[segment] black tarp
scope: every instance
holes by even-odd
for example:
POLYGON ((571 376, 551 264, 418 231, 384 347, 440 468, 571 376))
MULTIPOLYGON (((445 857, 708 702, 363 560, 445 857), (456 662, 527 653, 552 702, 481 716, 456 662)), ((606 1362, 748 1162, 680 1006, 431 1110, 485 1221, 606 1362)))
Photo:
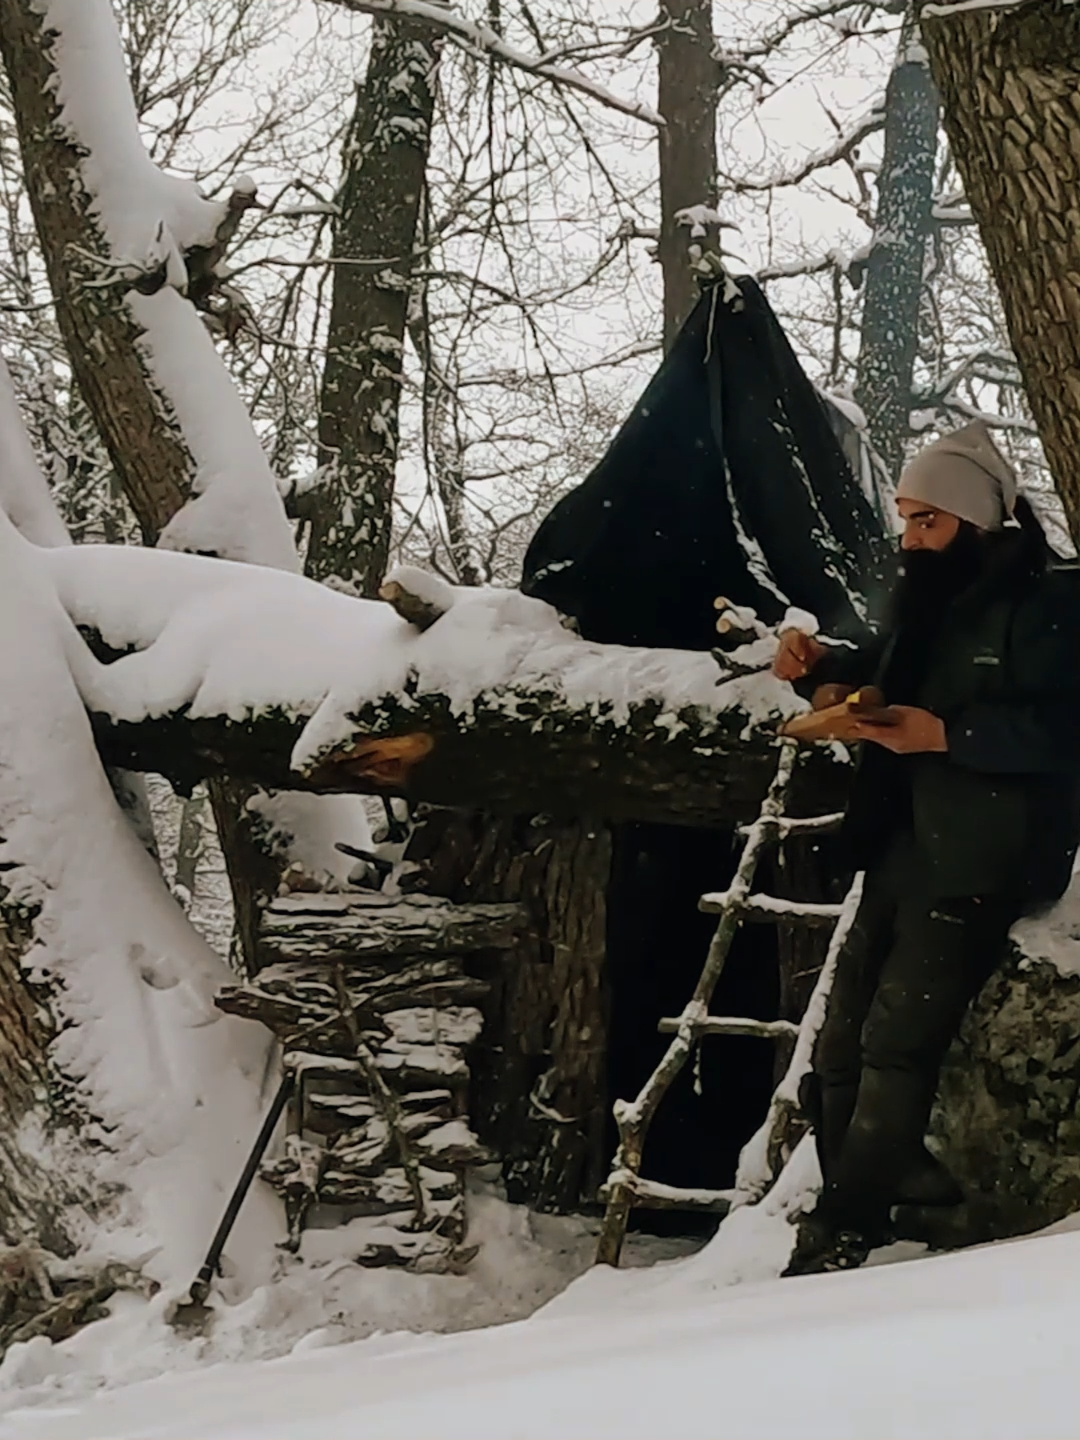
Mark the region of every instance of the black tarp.
POLYGON ((775 623, 789 602, 812 612, 831 633, 857 634, 868 597, 872 605, 887 563, 884 529, 848 465, 821 398, 805 374, 758 284, 746 277, 719 282, 704 293, 654 377, 596 467, 580 485, 557 503, 537 531, 525 557, 522 589, 576 618, 585 637, 612 643, 705 649, 714 641, 713 599, 722 594, 775 623))
MULTIPOLYGON (((575 618, 584 637, 609 643, 704 649, 715 643, 713 600, 718 594, 754 609, 773 624, 789 603, 812 611, 830 633, 857 635, 882 586, 890 552, 880 520, 853 475, 826 409, 756 283, 741 278, 707 290, 598 466, 544 519, 526 555, 522 588, 575 618)), ((696 983, 715 922, 697 911, 698 895, 729 883, 737 848, 734 835, 654 825, 627 825, 616 828, 607 905, 607 966, 611 992, 608 1077, 611 1096, 633 1097, 668 1043, 656 1031, 659 1017, 679 1013, 696 983)), ((651 1126, 645 1172, 669 1183, 723 1187, 731 1183, 739 1150, 763 1118, 772 1089, 774 1055, 768 1041, 730 1039, 706 1041, 695 1069, 682 1075, 651 1126)), ((737 935, 713 1003, 713 1012, 775 1019, 779 996, 777 935, 772 927, 750 927, 737 935)))

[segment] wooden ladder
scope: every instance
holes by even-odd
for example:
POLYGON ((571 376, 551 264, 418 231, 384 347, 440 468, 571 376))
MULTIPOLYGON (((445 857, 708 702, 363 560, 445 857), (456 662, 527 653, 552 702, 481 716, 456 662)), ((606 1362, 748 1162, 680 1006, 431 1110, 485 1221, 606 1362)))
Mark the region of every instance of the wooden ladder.
MULTIPOLYGON (((739 829, 746 842, 733 878, 726 891, 702 895, 698 908, 720 916, 697 985, 681 1016, 659 1020, 659 1032, 674 1036, 661 1059, 633 1102, 617 1101, 613 1107, 619 1138, 612 1169, 600 1196, 606 1201, 596 1260, 601 1264, 618 1265, 632 1208, 679 1209, 726 1214, 737 1192, 680 1188, 645 1179, 640 1173, 646 1135, 661 1101, 702 1038, 713 1036, 751 1036, 772 1040, 798 1036, 802 1027, 789 1022, 708 1015, 709 1005, 739 925, 745 920, 833 927, 845 911, 844 905, 799 903, 751 891, 757 866, 765 850, 794 834, 828 832, 840 823, 840 813, 808 818, 791 818, 783 813, 798 758, 797 741, 781 741, 777 769, 755 822, 739 829)), ((778 1090, 770 1109, 770 1119, 791 1111, 778 1090)), ((823 1001, 817 986, 806 1011, 822 1009, 823 1001)))

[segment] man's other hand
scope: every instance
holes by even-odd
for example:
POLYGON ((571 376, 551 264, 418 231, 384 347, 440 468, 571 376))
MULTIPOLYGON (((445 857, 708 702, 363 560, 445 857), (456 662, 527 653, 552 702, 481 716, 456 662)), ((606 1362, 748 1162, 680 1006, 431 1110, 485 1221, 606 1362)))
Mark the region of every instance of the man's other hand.
POLYGON ((852 732, 852 738, 874 742, 898 754, 921 753, 946 753, 948 748, 944 722, 930 711, 916 707, 895 705, 888 707, 893 717, 897 717, 894 724, 881 725, 868 721, 857 721, 852 732))
POLYGON ((813 637, 795 628, 783 630, 779 637, 779 647, 772 663, 772 672, 778 678, 789 682, 803 678, 810 673, 826 652, 826 647, 813 637))

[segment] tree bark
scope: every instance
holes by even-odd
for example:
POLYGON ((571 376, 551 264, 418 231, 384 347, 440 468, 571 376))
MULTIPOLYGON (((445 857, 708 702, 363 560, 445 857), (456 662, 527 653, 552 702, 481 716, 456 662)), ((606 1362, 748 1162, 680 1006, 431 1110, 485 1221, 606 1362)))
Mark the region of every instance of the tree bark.
POLYGON ((418 865, 424 888, 457 902, 515 902, 529 918, 513 948, 474 957, 470 964, 490 988, 481 1003, 486 1027, 472 1052, 469 1115, 482 1141, 499 1154, 510 1199, 538 1209, 566 1213, 594 1201, 604 1168, 608 1003, 605 895, 610 867, 610 832, 603 823, 578 819, 561 821, 544 814, 512 817, 438 809, 422 813, 406 857, 418 865))
POLYGON ((346 587, 360 595, 375 596, 386 570, 390 549, 404 343, 418 215, 423 189, 434 103, 434 79, 440 43, 427 27, 413 21, 374 21, 371 55, 345 146, 345 166, 333 243, 334 280, 319 416, 320 463, 326 467, 326 480, 313 493, 306 565, 308 575, 346 587))
POLYGON ((927 16, 922 28, 943 107, 945 129, 988 255, 1031 408, 1074 541, 1080 543, 1080 231, 1080 8, 1063 0, 1032 0, 1013 8, 927 16))
POLYGON ((666 352, 698 299, 698 286, 688 250, 691 243, 705 244, 708 234, 697 240, 691 238, 689 228, 675 219, 679 211, 695 206, 715 207, 717 190, 716 109, 722 69, 713 57, 712 0, 666 0, 660 15, 667 23, 656 39, 658 59, 658 109, 666 124, 658 133, 660 206, 661 210, 659 256, 663 277, 663 343, 666 352))
POLYGON ((162 397, 156 391, 139 345, 140 332, 126 304, 124 284, 89 289, 86 254, 107 255, 107 247, 93 217, 80 176, 81 154, 61 129, 54 66, 40 8, 26 0, 0 0, 0 42, 22 154, 27 191, 66 349, 76 379, 139 524, 144 543, 154 545, 166 523, 190 497, 194 466, 180 434, 164 420, 162 397))
POLYGON ((916 6, 911 3, 902 28, 897 57, 886 90, 883 158, 878 176, 878 201, 872 242, 866 270, 861 338, 855 397, 866 416, 872 442, 894 482, 902 468, 911 402, 912 376, 917 349, 926 246, 931 227, 932 197, 938 132, 938 99, 915 17, 916 6))
POLYGON ((22 909, 5 905, 0 891, 0 1242, 12 1245, 28 1240, 59 1255, 69 1255, 75 1249, 63 1223, 64 1210, 76 1199, 69 1177, 38 1162, 38 1144, 27 1145, 24 1124, 57 1126, 63 1119, 56 1077, 47 1057, 56 1031, 46 988, 29 983, 21 961, 32 942, 31 917, 22 909))
POLYGON ((203 814, 205 806, 205 797, 201 795, 187 798, 182 803, 179 825, 174 880, 175 886, 194 899, 198 876, 199 865, 203 855, 204 840, 203 833, 203 814))

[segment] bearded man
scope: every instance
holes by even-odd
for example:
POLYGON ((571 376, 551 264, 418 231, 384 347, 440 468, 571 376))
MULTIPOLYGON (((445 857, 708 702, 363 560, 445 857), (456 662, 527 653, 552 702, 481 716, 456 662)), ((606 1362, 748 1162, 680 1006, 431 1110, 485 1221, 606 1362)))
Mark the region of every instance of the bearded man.
POLYGON ((1080 631, 1076 569, 1058 560, 985 425, 978 421, 925 447, 904 470, 897 491, 903 561, 889 622, 864 651, 832 647, 795 630, 783 633, 773 672, 808 694, 830 685, 830 702, 864 683, 880 687, 896 724, 858 723, 854 733, 862 743, 842 836, 853 867, 866 871, 861 902, 841 955, 802 1101, 815 1130, 824 1183, 818 1208, 803 1221, 788 1274, 853 1268, 886 1239, 893 1204, 955 1204, 964 1198, 950 1175, 925 1148, 924 1137, 944 1056, 970 1003, 1004 954, 1008 932, 1019 916, 1059 898, 1068 883, 1080 833, 1080 631))

